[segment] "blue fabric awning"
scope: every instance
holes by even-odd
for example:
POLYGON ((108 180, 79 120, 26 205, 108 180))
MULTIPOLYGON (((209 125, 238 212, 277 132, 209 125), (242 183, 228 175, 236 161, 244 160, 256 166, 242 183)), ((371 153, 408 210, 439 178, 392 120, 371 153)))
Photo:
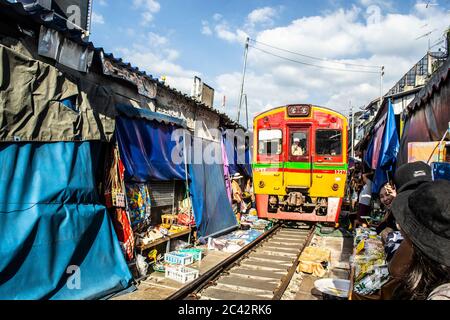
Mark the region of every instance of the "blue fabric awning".
POLYGON ((181 139, 181 150, 177 148, 180 142, 172 140, 174 131, 181 128, 172 124, 166 124, 155 121, 149 121, 145 119, 133 119, 126 117, 118 117, 116 120, 116 134, 120 152, 121 158, 125 167, 125 180, 130 182, 145 183, 154 180, 162 181, 181 180, 186 180, 185 162, 182 154, 183 148, 183 144, 181 139))
POLYGON ((99 299, 116 292, 121 291, 130 286, 132 279, 106 208, 99 203, 94 176, 99 161, 94 160, 99 152, 99 145, 90 142, 78 143, 61 143, 43 144, 1 144, 0 149, 0 163, 2 170, 0 184, 0 299, 34 300, 39 299, 99 299))
POLYGON ((252 162, 252 158, 251 151, 250 147, 246 146, 242 146, 238 149, 236 142, 228 138, 228 140, 225 132, 222 137, 224 142, 229 164, 229 170, 231 175, 239 173, 246 177, 253 177, 251 164, 252 162))

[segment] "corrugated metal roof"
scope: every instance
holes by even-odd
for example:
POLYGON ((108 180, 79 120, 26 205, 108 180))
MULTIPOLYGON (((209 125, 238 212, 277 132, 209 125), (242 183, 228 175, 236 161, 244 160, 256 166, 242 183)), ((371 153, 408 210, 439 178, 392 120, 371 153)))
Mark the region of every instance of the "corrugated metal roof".
POLYGON ((54 12, 43 8, 35 8, 32 10, 25 10, 21 2, 13 3, 6 0, 0 0, 0 14, 5 17, 12 19, 27 27, 38 31, 38 27, 42 25, 55 30, 63 34, 63 36, 83 46, 93 49, 95 48, 92 42, 83 41, 81 30, 75 29, 69 29, 65 20, 54 14, 54 12))
POLYGON ((131 106, 123 105, 117 105, 116 108, 121 116, 122 115, 132 118, 147 119, 145 120, 156 121, 162 123, 172 123, 180 126, 186 128, 187 125, 185 120, 169 116, 161 113, 153 112, 149 110, 136 108, 131 106))
POLYGON ((440 88, 444 85, 446 81, 449 81, 450 77, 450 57, 449 57, 435 74, 431 78, 422 90, 418 93, 416 97, 407 107, 407 117, 413 113, 427 103, 440 88))
POLYGON ((88 47, 94 50, 95 54, 103 53, 108 58, 117 64, 129 71, 144 77, 150 81, 155 82, 158 86, 163 87, 179 97, 181 97, 195 104, 205 110, 210 110, 219 116, 225 125, 243 128, 240 124, 233 120, 226 114, 199 102, 190 96, 176 89, 169 86, 164 82, 150 75, 136 67, 134 67, 128 62, 124 62, 122 58, 117 58, 111 53, 105 53, 103 48, 94 46, 92 42, 83 41, 81 31, 67 28, 66 23, 62 19, 55 15, 51 11, 44 9, 38 9, 31 11, 26 11, 21 3, 12 3, 6 0, 0 0, 0 16, 8 16, 31 28, 42 25, 60 32, 67 38, 83 46, 88 47))

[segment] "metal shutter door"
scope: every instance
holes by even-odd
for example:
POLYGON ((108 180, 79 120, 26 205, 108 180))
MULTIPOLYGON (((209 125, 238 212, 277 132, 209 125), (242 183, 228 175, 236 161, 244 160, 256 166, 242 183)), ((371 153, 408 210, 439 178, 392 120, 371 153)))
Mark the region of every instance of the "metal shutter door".
POLYGON ((152 207, 157 207, 172 206, 174 203, 174 193, 175 181, 170 181, 168 182, 151 182, 149 183, 152 205, 152 207))

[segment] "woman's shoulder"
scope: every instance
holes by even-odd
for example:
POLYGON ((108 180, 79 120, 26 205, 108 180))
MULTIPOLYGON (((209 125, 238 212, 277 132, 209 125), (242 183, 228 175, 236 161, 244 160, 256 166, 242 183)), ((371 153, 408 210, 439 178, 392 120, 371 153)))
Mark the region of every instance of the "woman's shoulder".
POLYGON ((428 300, 450 300, 450 283, 448 283, 438 287, 431 293, 427 299, 428 300))

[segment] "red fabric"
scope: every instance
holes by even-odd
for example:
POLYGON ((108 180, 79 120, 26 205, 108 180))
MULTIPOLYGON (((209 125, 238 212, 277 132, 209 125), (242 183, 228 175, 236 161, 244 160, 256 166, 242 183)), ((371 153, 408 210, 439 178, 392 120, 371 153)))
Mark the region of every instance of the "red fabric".
POLYGON ((122 247, 122 249, 127 260, 130 261, 133 259, 134 253, 134 238, 130 223, 127 214, 125 210, 121 208, 116 208, 113 213, 113 217, 112 217, 114 228, 122 247))
POLYGON ((387 114, 377 123, 377 124, 375 128, 374 141, 374 147, 372 160, 371 167, 373 169, 377 169, 378 167, 379 158, 382 144, 382 141, 384 133, 387 114))

